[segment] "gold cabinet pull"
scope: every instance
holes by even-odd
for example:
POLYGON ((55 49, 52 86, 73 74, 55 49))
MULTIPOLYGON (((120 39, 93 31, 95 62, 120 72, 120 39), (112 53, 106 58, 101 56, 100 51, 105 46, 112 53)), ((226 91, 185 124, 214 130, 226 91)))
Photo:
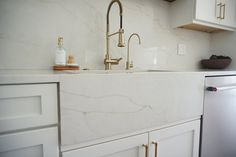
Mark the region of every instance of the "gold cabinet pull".
POLYGON ((148 153, 149 149, 148 151, 148 145, 143 144, 142 146, 145 148, 145 157, 148 157, 148 153))
POLYGON ((222 15, 221 17, 222 13, 222 3, 217 4, 217 7, 219 7, 219 15, 217 17, 218 19, 222 19, 222 15))
POLYGON ((223 9, 223 14, 222 19, 225 19, 225 16, 226 4, 224 4, 221 6, 223 9))
POLYGON ((157 157, 158 149, 158 143, 156 142, 152 142, 153 146, 154 144, 155 150, 155 157, 157 157))

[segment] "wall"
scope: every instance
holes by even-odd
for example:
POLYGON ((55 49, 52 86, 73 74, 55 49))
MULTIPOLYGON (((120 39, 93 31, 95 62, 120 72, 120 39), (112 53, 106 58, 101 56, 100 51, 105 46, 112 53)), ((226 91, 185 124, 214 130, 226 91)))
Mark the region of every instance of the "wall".
MULTIPOLYGON (((105 20, 107 8, 110 0, 65 0, 0 0, 0 69, 49 69, 53 66, 55 50, 58 36, 63 36, 66 50, 75 55, 78 62, 82 68, 100 69, 104 68, 103 62, 105 51, 105 20)), ((210 48, 210 34, 180 29, 172 29, 169 24, 169 3, 161 0, 121 0, 124 8, 124 25, 126 37, 126 41, 131 33, 135 32, 140 34, 143 43, 139 47, 137 39, 132 39, 131 51, 134 64, 138 69, 148 69, 152 68, 178 70, 192 70, 198 67, 199 60, 210 56, 209 52, 210 48), (187 45, 187 54, 183 56, 177 55, 176 50, 178 43, 183 43, 187 45)), ((114 66, 115 69, 122 69, 125 67, 126 53, 126 48, 122 49, 116 47, 117 37, 112 38, 111 51, 114 58, 123 57, 122 63, 118 66, 114 66)), ((113 6, 111 12, 111 31, 117 31, 119 19, 117 5, 113 6)))
POLYGON ((218 32, 220 33, 216 33, 212 34, 211 47, 211 52, 214 54, 219 55, 223 55, 230 56, 232 58, 232 62, 228 68, 230 70, 235 70, 236 68, 236 44, 236 32, 218 32))

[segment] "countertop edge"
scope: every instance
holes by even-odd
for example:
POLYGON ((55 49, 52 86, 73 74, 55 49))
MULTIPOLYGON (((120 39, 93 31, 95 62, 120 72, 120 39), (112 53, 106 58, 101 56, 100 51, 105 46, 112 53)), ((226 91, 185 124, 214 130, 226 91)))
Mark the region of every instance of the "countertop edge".
POLYGON ((236 75, 236 71, 155 71, 147 72, 149 71, 127 72, 103 72, 105 71, 98 73, 80 71, 72 73, 68 72, 55 72, 51 70, 37 71, 25 71, 19 70, 9 71, 3 70, 5 71, 0 70, 0 85, 7 84, 18 84, 39 83, 45 83, 60 82, 60 77, 65 77, 79 75, 85 76, 90 75, 110 75, 135 74, 148 74, 146 73, 154 74, 158 73, 159 75, 162 74, 175 74, 173 73, 179 74, 183 73, 184 74, 190 74, 192 73, 197 74, 195 73, 202 75, 203 77, 220 76, 231 76, 236 75))

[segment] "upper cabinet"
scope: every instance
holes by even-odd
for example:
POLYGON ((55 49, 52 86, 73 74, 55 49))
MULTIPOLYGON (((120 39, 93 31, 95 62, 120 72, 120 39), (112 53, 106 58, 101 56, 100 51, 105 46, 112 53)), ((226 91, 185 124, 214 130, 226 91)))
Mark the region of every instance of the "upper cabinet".
POLYGON ((217 5, 221 5, 221 10, 220 8, 221 14, 221 18, 220 23, 223 25, 229 26, 235 28, 236 28, 236 1, 234 0, 223 0, 217 5))
POLYGON ((172 3, 171 4, 171 18, 172 16, 171 22, 173 27, 177 27, 196 30, 208 32, 213 32, 221 30, 224 30, 235 31, 236 27, 236 1, 234 0, 179 0, 172 3))

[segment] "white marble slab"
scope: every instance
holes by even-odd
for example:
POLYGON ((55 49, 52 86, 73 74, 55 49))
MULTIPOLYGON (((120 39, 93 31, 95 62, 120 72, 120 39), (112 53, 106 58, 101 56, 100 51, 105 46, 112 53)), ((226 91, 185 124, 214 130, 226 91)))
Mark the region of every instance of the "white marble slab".
MULTIPOLYGON (((0 0, 0 69, 50 69, 54 64, 57 41, 57 36, 63 36, 65 48, 69 54, 74 54, 78 63, 82 68, 99 69, 104 69, 105 44, 106 16, 107 9, 111 0, 16 0, 0 0)), ((131 55, 135 67, 148 68, 187 69, 194 69, 198 68, 199 61, 203 58, 208 58, 211 54, 210 48, 211 34, 181 29, 173 29, 170 24, 170 10, 169 3, 162 0, 121 0, 123 7, 123 26, 125 30, 125 40, 126 44, 130 35, 135 32, 140 34, 142 42, 140 46, 136 39, 132 39, 130 47, 131 55), (177 43, 187 44, 187 54, 183 56, 177 55, 177 43)), ((127 48, 117 48, 117 36, 113 36, 111 42, 111 53, 112 57, 117 58, 122 57, 123 59, 119 65, 112 67, 115 69, 125 69, 125 65, 127 53, 127 48)), ((112 33, 118 31, 119 23, 119 12, 116 4, 111 8, 110 21, 111 27, 110 29, 112 33)))
POLYGON ((201 73, 182 73, 164 72, 162 73, 133 73, 93 74, 71 75, 64 75, 60 77, 61 113, 61 123, 62 147, 66 147, 80 144, 104 138, 133 132, 144 129, 156 127, 193 118, 201 115, 203 106, 202 102, 204 89, 204 75, 201 73))
POLYGON ((0 70, 0 84, 21 84, 38 83, 46 83, 55 82, 59 82, 59 78, 57 74, 54 71, 50 70, 0 70))

